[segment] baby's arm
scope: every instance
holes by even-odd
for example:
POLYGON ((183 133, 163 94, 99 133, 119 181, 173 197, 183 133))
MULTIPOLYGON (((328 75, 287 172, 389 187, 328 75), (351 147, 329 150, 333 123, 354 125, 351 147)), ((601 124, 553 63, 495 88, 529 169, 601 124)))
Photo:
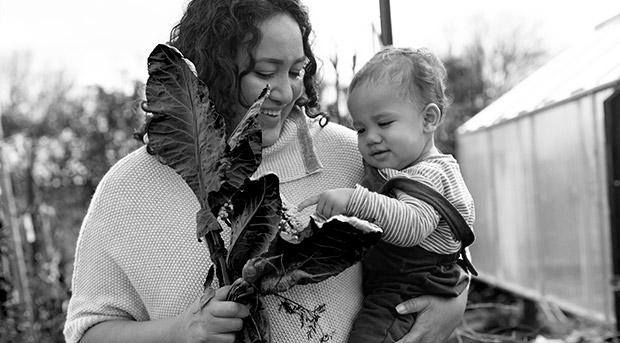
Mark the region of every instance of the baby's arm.
POLYGON ((386 242, 400 246, 416 246, 432 233, 439 223, 440 217, 431 205, 417 199, 397 190, 396 198, 389 197, 378 193, 372 192, 365 188, 358 185, 352 193, 345 212, 348 215, 372 221, 384 230, 382 238, 386 242))
POLYGON ((298 205, 298 212, 309 206, 316 205, 316 212, 327 218, 339 214, 353 216, 373 222, 381 227, 384 231, 383 239, 387 242, 400 246, 414 246, 423 241, 436 227, 440 218, 438 213, 428 204, 410 196, 403 192, 397 191, 397 198, 392 198, 378 193, 372 192, 365 188, 358 185, 355 189, 345 188, 332 189, 306 199, 298 205))
POLYGON ((316 212, 327 218, 340 214, 344 214, 352 194, 354 190, 350 188, 340 188, 336 189, 332 189, 311 197, 305 200, 298 205, 298 212, 309 206, 316 204, 316 212))

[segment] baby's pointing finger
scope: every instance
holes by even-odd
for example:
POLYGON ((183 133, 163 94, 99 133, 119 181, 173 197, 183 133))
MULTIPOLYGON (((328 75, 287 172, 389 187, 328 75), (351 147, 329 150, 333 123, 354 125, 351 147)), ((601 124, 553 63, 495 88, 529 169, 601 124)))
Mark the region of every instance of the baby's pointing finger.
POLYGON ((300 203, 297 208, 298 211, 301 211, 307 207, 318 204, 319 199, 319 195, 315 195, 308 198, 300 203))

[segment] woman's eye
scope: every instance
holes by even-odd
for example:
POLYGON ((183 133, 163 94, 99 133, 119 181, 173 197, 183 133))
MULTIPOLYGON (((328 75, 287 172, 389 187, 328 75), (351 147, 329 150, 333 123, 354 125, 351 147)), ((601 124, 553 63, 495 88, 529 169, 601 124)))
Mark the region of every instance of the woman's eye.
POLYGON ((302 69, 300 70, 294 70, 289 72, 289 74, 291 77, 300 79, 303 78, 305 71, 306 70, 302 69))
POLYGON ((388 126, 392 123, 394 122, 392 121, 388 121, 386 122, 382 122, 378 123, 379 128, 380 127, 384 127, 388 126))
POLYGON ((267 72, 255 71, 254 73, 260 77, 261 78, 265 78, 263 79, 269 78, 273 76, 273 73, 271 72, 267 72))
POLYGON ((358 135, 363 134, 365 131, 365 129, 361 128, 356 130, 358 135))

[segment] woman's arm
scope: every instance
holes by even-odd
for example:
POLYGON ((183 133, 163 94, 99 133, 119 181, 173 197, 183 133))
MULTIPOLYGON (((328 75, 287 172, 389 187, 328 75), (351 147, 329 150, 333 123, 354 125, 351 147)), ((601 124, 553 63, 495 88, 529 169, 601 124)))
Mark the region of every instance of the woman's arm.
POLYGON ((176 342, 190 343, 197 342, 233 342, 237 331, 241 330, 243 323, 242 319, 250 313, 245 305, 229 301, 224 301, 230 286, 226 286, 217 290, 214 296, 201 311, 201 298, 197 299, 191 306, 178 316, 154 321, 147 321, 111 320, 99 323, 86 331, 79 343, 102 342, 116 342, 120 343, 129 342, 135 343, 146 342, 152 343, 163 342, 171 343, 176 342))

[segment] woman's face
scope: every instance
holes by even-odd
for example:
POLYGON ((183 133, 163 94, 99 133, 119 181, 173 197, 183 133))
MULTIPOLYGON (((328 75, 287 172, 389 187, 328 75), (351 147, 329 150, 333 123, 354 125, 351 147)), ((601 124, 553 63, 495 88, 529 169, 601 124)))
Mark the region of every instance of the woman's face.
MULTIPOLYGON (((274 144, 280 135, 285 120, 290 113, 295 103, 302 94, 304 66, 306 59, 303 49, 302 36, 299 26, 295 20, 288 14, 278 14, 262 22, 259 26, 262 35, 262 39, 254 51, 255 65, 253 69, 241 79, 240 85, 241 93, 241 105, 238 112, 241 116, 258 97, 267 84, 271 87, 270 96, 264 101, 258 119, 262 127, 262 143, 264 147, 274 144)), ((240 70, 246 70, 248 62, 246 58, 238 60, 240 70)))

